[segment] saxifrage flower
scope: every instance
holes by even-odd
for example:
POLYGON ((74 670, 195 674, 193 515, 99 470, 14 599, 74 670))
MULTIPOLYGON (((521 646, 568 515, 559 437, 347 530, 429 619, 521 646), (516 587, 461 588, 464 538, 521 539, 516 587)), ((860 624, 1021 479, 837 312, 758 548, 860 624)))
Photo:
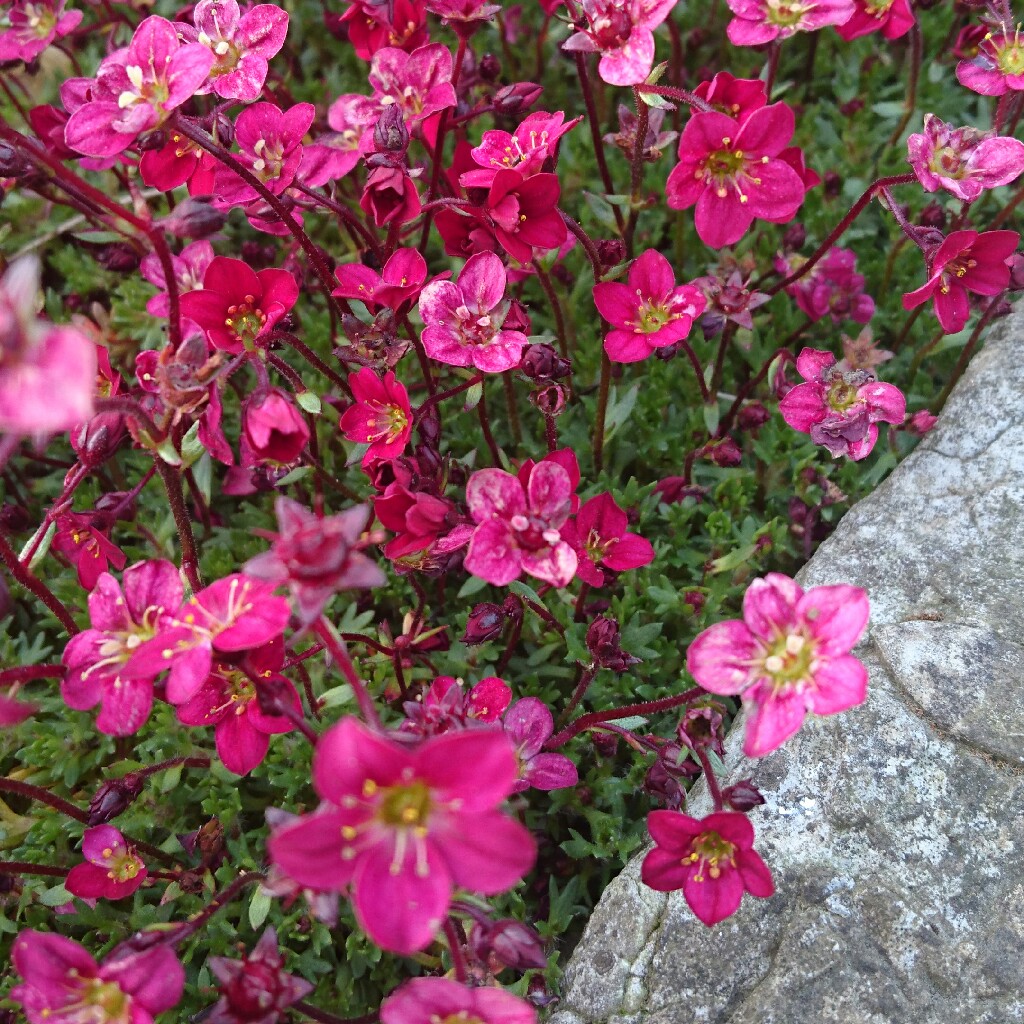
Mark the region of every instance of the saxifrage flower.
POLYGON ((133 893, 142 885, 148 874, 145 864, 116 828, 109 825, 99 825, 85 831, 82 844, 82 852, 86 862, 72 868, 65 881, 65 887, 75 896, 85 899, 105 898, 115 900, 125 898, 133 893))
POLYGON ((528 1002, 502 989, 488 986, 470 987, 446 978, 432 977, 419 977, 406 982, 384 1001, 380 1010, 381 1024, 477 1024, 537 1024, 536 1011, 528 1002))
POLYGON ((342 434, 350 440, 370 445, 361 460, 365 464, 373 460, 393 459, 402 454, 408 444, 412 427, 412 414, 407 391, 392 371, 387 371, 382 380, 372 368, 365 368, 348 377, 355 403, 342 414, 339 424, 342 434))

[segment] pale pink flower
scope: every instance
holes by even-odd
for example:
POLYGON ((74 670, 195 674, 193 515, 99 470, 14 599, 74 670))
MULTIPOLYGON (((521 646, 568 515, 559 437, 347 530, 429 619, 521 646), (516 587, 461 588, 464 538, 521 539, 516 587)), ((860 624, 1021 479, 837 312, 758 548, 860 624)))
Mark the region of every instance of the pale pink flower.
POLYGON ((415 49, 411 54, 394 47, 385 47, 374 54, 369 75, 378 114, 383 107, 395 104, 401 110, 407 128, 428 117, 456 104, 456 95, 451 82, 454 63, 450 51, 442 44, 431 44, 415 49))
POLYGON ((532 468, 527 487, 516 477, 499 469, 482 469, 473 474, 467 485, 467 505, 477 525, 464 560, 465 570, 498 586, 503 586, 518 578, 524 571, 557 587, 566 586, 575 574, 578 562, 576 553, 559 532, 569 516, 574 489, 569 474, 555 462, 543 461, 532 468))
POLYGON ((854 0, 726 0, 734 16, 726 28, 729 41, 738 46, 753 46, 789 37, 798 32, 816 31, 824 27, 842 25, 855 14, 854 0))
POLYGON ((120 153, 133 143, 138 135, 162 125, 174 110, 193 96, 206 80, 214 61, 213 53, 201 44, 182 44, 172 23, 158 16, 150 16, 138 26, 128 47, 115 51, 101 63, 87 100, 73 111, 65 128, 65 142, 72 149, 89 157, 109 157, 120 153))
POLYGON ((419 977, 406 982, 384 1001, 380 1010, 380 1024, 433 1024, 437 1022, 463 1022, 467 1024, 537 1024, 536 1011, 528 1002, 500 988, 485 986, 471 988, 449 979, 436 977, 419 977))
POLYGON ((555 752, 544 752, 543 747, 554 732, 554 719, 547 705, 536 697, 525 697, 513 703, 505 715, 502 723, 505 733, 515 746, 519 775, 512 792, 523 792, 530 788, 546 791, 575 786, 578 782, 578 772, 574 763, 566 756, 555 752))
POLYGON ((643 82, 651 72, 655 51, 653 30, 664 22, 676 0, 582 0, 582 12, 587 24, 563 43, 563 50, 578 52, 597 52, 601 54, 598 70, 600 77, 611 85, 634 85, 643 82))
POLYGON ((435 279, 425 286, 419 297, 419 311, 425 327, 422 333, 423 346, 429 357, 453 366, 473 366, 482 371, 495 373, 511 369, 518 365, 529 338, 521 332, 503 330, 502 326, 511 304, 505 297, 507 278, 506 270, 497 254, 486 252, 473 255, 464 266, 457 281, 435 279))
POLYGON ((870 614, 866 591, 850 585, 819 586, 806 592, 791 578, 771 572, 748 587, 743 602, 743 619, 719 622, 701 633, 687 650, 687 668, 699 685, 715 694, 742 695, 744 704, 751 707, 743 750, 748 757, 763 757, 798 731, 807 713, 830 715, 862 703, 866 699, 868 676, 864 665, 849 653, 864 631, 870 614))
POLYGON ((77 10, 65 11, 65 0, 13 0, 7 10, 8 29, 0 35, 0 62, 20 60, 27 63, 35 59, 54 41, 67 35, 75 29, 82 20, 82 12, 77 10))
POLYGON ((953 128, 931 113, 925 113, 923 134, 912 134, 908 139, 909 160, 917 178, 929 193, 943 188, 964 201, 974 202, 984 190, 1008 184, 1024 172, 1024 143, 1014 138, 997 136, 993 131, 983 132, 970 127, 953 128))
POLYGON ((320 737, 313 759, 313 783, 323 802, 319 810, 277 830, 267 844, 272 862, 298 884, 322 890, 350 891, 357 919, 370 938, 382 947, 407 956, 428 946, 446 917, 455 885, 487 896, 511 888, 533 864, 537 850, 528 829, 496 809, 511 792, 517 776, 516 759, 508 739, 497 729, 458 730, 428 739, 413 749, 368 729, 354 718, 346 718, 320 737))

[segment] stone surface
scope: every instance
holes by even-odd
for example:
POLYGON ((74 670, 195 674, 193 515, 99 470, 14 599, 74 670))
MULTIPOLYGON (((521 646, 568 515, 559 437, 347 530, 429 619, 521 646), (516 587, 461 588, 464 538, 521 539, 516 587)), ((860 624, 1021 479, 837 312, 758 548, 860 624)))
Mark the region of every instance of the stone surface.
MULTIPOLYGON (((738 915, 710 930, 695 920, 679 893, 664 896, 641 886, 638 857, 606 891, 567 970, 555 1024, 1005 1024, 1024 1020, 1024 828, 1021 736, 1024 732, 1024 429, 1024 316, 1016 314, 996 328, 947 404, 938 427, 874 494, 853 508, 800 576, 805 587, 846 581, 868 589, 873 609, 869 632, 856 651, 871 671, 870 697, 863 707, 809 724, 780 750, 756 763, 741 757, 742 728, 729 739, 729 781, 752 776, 769 801, 752 814, 760 851, 774 871, 778 893, 769 901, 746 897, 738 915)), ((705 791, 696 790, 690 808, 697 817, 711 810, 705 791)))

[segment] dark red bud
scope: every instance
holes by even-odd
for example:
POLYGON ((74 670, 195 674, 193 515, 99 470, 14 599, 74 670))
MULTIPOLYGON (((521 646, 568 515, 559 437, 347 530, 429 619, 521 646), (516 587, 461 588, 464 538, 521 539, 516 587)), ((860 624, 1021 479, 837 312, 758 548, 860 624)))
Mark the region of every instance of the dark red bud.
POLYGON ((502 330, 516 331, 527 334, 531 332, 531 321, 525 306, 518 300, 513 300, 511 304, 508 312, 502 325, 502 330))
POLYGON ((500 77, 501 71, 501 64, 498 58, 494 54, 486 53, 481 59, 478 68, 479 75, 485 82, 495 82, 500 77))
POLYGON ((9 178, 21 178, 32 169, 29 161, 22 156, 15 147, 6 142, 0 142, 0 177, 9 178))
POLYGON ((937 202, 931 201, 922 209, 917 222, 924 227, 939 229, 943 229, 946 224, 947 218, 945 209, 937 202))
POLYGON ((214 116, 212 127, 213 134, 217 142, 224 147, 229 147, 234 143, 235 132, 234 121, 224 113, 220 112, 214 116))
POLYGON ((607 758, 613 757, 616 753, 619 741, 619 737, 616 733, 600 730, 595 730, 590 733, 591 741, 600 756, 607 758))
POLYGON ((110 780, 102 784, 89 802, 89 819, 88 823, 90 827, 105 824, 121 814, 132 804, 142 791, 144 780, 140 774, 132 772, 119 779, 110 780))
POLYGON ((496 112, 504 114, 518 114, 528 109, 539 99, 543 91, 542 86, 529 82, 519 82, 499 89, 495 94, 492 102, 496 112))
POLYGON ((178 238, 202 239, 222 229, 226 220, 226 215, 223 211, 215 209, 205 201, 190 196, 179 203, 171 213, 158 223, 162 228, 178 238))
POLYGON ((825 195, 829 198, 835 198, 839 196, 842 186, 842 179, 835 171, 829 171, 825 173, 823 181, 825 195))
POLYGON ((784 234, 783 239, 783 245, 784 249, 791 251, 800 249, 805 244, 806 238, 806 230, 802 223, 795 223, 788 228, 784 234))
POLYGON ((489 953, 494 955, 503 965, 518 970, 546 967, 547 961, 540 936, 526 924, 512 919, 504 919, 496 922, 489 928, 479 926, 474 937, 474 950, 479 955, 489 953))
POLYGON ((141 262, 141 255, 133 246, 126 242, 114 242, 99 247, 95 253, 96 260, 104 269, 117 273, 130 273, 138 269, 141 262))
POLYGON ((504 613, 515 622, 521 623, 524 615, 524 608, 522 599, 515 594, 509 594, 505 599, 502 606, 504 613))
POLYGON ((564 386, 557 384, 550 384, 549 386, 532 393, 529 397, 530 401, 547 416, 555 417, 560 415, 564 410, 567 402, 567 392, 564 386))
POLYGON ((571 364, 568 360, 561 357, 552 346, 545 344, 535 344, 530 346, 524 351, 519 368, 527 377, 539 381, 557 380, 565 376, 570 372, 571 364))
POLYGON ((745 779, 723 790, 722 795, 726 803, 734 810, 740 812, 745 812, 765 803, 765 799, 759 790, 750 779, 745 779))
POLYGON ((623 262, 627 256, 624 242, 620 239, 599 239, 596 245, 602 268, 606 270, 623 262))
POLYGON ((752 401, 742 407, 738 414, 737 421, 739 428, 745 430, 756 430, 770 419, 771 413, 763 404, 757 401, 752 401))
POLYGON ((167 143, 167 133, 162 129, 157 129, 140 136, 136 144, 139 150, 143 152, 162 149, 167 143))
POLYGON ((716 465, 722 467, 736 467, 742 462, 742 451, 731 437, 727 437, 717 442, 706 446, 703 453, 705 457, 709 459, 716 465))
POLYGON ((390 104, 384 108, 374 127, 374 143, 378 153, 386 153, 404 155, 409 147, 409 132, 405 125, 403 113, 398 104, 390 104))
POLYGON ((461 639, 463 643, 471 646, 480 644, 496 638, 500 635, 504 627, 505 613, 501 607, 488 601, 476 605, 469 614, 465 632, 461 639))

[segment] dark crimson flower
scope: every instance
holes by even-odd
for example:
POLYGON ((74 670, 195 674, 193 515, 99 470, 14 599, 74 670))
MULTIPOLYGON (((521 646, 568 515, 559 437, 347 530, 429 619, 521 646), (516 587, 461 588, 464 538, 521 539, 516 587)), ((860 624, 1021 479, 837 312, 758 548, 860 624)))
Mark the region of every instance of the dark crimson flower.
POLYGON ((412 0, 394 0, 390 3, 382 3, 371 0, 355 0, 338 19, 347 27, 348 40, 361 60, 369 61, 378 51, 388 47, 396 47, 410 52, 430 41, 426 23, 426 8, 412 0))
MULTIPOLYGON (((856 254, 851 250, 833 246, 827 254, 810 272, 785 290, 795 299, 798 307, 814 322, 828 315, 835 325, 847 318, 861 324, 867 323, 874 313, 875 305, 873 298, 864 291, 865 277, 855 272, 856 254)), ((797 257, 790 261, 781 261, 780 271, 788 275, 801 260, 797 257)))
POLYGON ((264 338, 293 307, 298 297, 298 286, 291 273, 278 269, 268 269, 255 272, 243 261, 216 256, 205 270, 202 289, 182 295, 180 301, 182 314, 199 325, 216 348, 232 353, 255 350, 257 340, 264 338))
POLYGON ((503 609, 498 605, 488 602, 484 602, 477 605, 470 611, 465 632, 461 641, 468 646, 478 645, 497 638, 502 633, 505 623, 505 615, 503 609))
POLYGON ((407 718, 400 727, 398 739, 407 736, 421 738, 443 734, 452 730, 468 728, 478 723, 487 724, 497 722, 508 708, 513 692, 505 681, 497 677, 488 677, 481 680, 466 693, 460 680, 446 676, 436 678, 421 700, 404 702, 403 708, 407 718))
POLYGON ((622 650, 620 628, 616 620, 607 616, 598 616, 589 626, 586 636, 586 645, 595 665, 620 673, 624 672, 634 665, 639 664, 642 660, 622 650))
POLYGON ((982 95, 1001 96, 1008 92, 1024 90, 1024 48, 1021 44, 1019 27, 1014 30, 1005 25, 1000 31, 981 31, 974 56, 960 61, 956 69, 956 77, 963 86, 982 95))
POLYGON ((484 204, 485 214, 497 240, 512 257, 522 263, 530 263, 535 247, 544 250, 558 249, 567 239, 567 229, 558 210, 560 187, 557 175, 545 173, 535 174, 526 179, 518 170, 501 170, 495 175, 484 204))
POLYGON ((187 182, 189 195, 213 195, 218 162, 215 158, 189 139, 172 129, 169 134, 168 141, 164 146, 144 152, 139 164, 139 170, 144 183, 163 192, 170 191, 187 182))
POLYGON ((249 396, 242 405, 241 459, 243 467, 266 463, 290 465, 298 459, 310 439, 310 429, 301 412, 283 389, 269 388, 249 396))
POLYGON ((355 404, 346 409, 339 422, 339 427, 344 436, 351 441, 370 444, 362 459, 364 465, 373 460, 393 459, 402 454, 408 444, 412 427, 412 413, 406 388, 390 370, 382 380, 373 369, 366 368, 348 377, 355 404))
POLYGON ((81 849, 86 862, 72 868, 65 881, 65 886, 73 895, 83 899, 122 899, 132 894, 142 885, 148 874, 145 864, 116 828, 109 825, 99 825, 85 830, 81 849))
POLYGON ((420 214, 421 203, 414 179, 403 164, 388 163, 372 167, 359 202, 361 209, 373 218, 374 224, 379 227, 388 224, 403 225, 420 214))
POLYGON ((642 881, 648 886, 659 891, 681 890, 693 913, 706 925, 711 926, 732 915, 738 909, 745 891, 758 898, 767 898, 774 894, 774 884, 769 870, 757 852, 753 850, 754 828, 742 813, 717 812, 699 820, 676 811, 658 810, 648 814, 648 828, 656 846, 645 857, 641 870, 642 881))
POLYGON ((79 583, 85 590, 92 591, 101 575, 112 565, 119 571, 125 568, 126 558, 124 552, 110 541, 107 534, 93 525, 93 516, 86 513, 67 512, 59 515, 56 520, 56 531, 52 544, 53 549, 62 554, 76 567, 79 583))
POLYGON ((575 550, 579 559, 576 575, 591 586, 602 587, 607 580, 606 570, 622 572, 649 564, 654 559, 654 549, 648 540, 627 531, 628 517, 607 492, 587 501, 580 509, 576 516, 562 528, 562 536, 575 550))
POLYGON ((432 547, 441 535, 460 519, 453 501, 422 491, 412 491, 397 481, 386 487, 383 493, 374 498, 374 510, 377 517, 386 529, 397 535, 382 548, 385 556, 394 561, 432 547))

